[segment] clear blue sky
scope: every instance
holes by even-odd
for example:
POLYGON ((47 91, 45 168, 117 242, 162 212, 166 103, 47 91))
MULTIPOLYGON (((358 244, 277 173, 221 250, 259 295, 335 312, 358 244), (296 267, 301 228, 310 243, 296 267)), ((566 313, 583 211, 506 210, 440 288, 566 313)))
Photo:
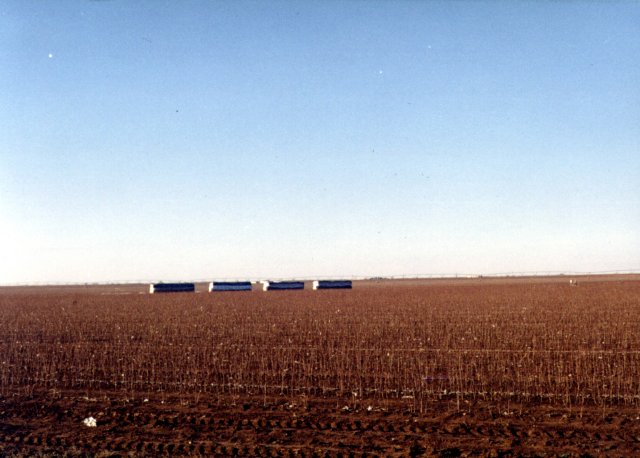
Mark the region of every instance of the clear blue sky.
POLYGON ((64 281, 74 282, 262 277, 615 270, 640 269, 640 2, 496 2, 342 1, 315 2, 159 1, 7 1, 0 5, 0 283, 64 281))

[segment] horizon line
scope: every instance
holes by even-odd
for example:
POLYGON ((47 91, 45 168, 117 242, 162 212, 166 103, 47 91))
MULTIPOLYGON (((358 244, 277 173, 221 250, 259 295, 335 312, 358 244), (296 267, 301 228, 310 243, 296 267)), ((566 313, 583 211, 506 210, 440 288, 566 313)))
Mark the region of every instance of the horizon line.
POLYGON ((310 276, 260 277, 253 276, 241 277, 216 277, 200 278, 188 280, 172 278, 154 279, 118 280, 80 282, 66 281, 47 281, 0 283, 0 287, 43 286, 71 286, 94 285, 123 285, 184 282, 199 283, 234 281, 249 281, 253 283, 264 281, 296 281, 335 280, 341 279, 355 281, 378 280, 423 279, 485 278, 520 277, 540 277, 563 276, 606 275, 640 274, 640 268, 632 269, 597 271, 524 271, 481 273, 448 273, 381 275, 348 275, 344 276, 324 275, 310 276))

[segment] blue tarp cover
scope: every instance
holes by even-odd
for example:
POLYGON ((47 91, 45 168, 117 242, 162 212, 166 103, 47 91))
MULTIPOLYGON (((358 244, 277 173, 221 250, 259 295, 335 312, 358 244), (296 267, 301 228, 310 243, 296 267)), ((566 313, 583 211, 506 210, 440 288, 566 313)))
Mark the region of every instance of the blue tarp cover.
POLYGON ((352 289, 352 281, 346 280, 328 280, 322 281, 318 281, 317 289, 352 289))
POLYGON ((158 293, 159 292, 195 292, 195 283, 158 283, 154 285, 154 292, 158 293))
POLYGON ((299 289, 304 289, 304 282, 296 282, 290 281, 292 282, 283 281, 285 282, 269 282, 268 290, 278 290, 299 289))
POLYGON ((212 291, 248 291, 252 290, 251 282, 213 282, 213 286, 212 291))

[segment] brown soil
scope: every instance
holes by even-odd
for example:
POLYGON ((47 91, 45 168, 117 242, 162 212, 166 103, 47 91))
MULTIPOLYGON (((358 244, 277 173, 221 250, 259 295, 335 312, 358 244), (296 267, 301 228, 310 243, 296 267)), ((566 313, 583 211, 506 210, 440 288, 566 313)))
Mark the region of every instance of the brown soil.
MULTIPOLYGON (((389 295, 400 298, 403 286, 411 289, 407 297, 457 294, 466 299, 466 289, 459 294, 456 285, 470 285, 469 298, 489 295, 498 305, 489 311, 502 310, 498 300, 504 284, 511 296, 519 290, 512 279, 435 280, 357 283, 352 291, 334 294, 305 291, 291 296, 253 291, 242 296, 231 294, 167 295, 146 301, 145 285, 79 287, 76 291, 62 288, 0 288, 0 338, 0 377, 0 456, 101 456, 231 456, 288 457, 523 456, 640 456, 640 394, 622 369, 615 373, 621 382, 619 398, 594 398, 578 403, 572 395, 549 398, 514 396, 494 397, 478 392, 425 394, 419 405, 410 395, 358 395, 343 391, 293 390, 289 387, 260 390, 225 388, 200 393, 197 389, 157 389, 157 383, 138 390, 134 386, 90 385, 68 378, 69 367, 56 367, 68 382, 52 380, 30 383, 20 367, 32 365, 37 352, 60 356, 60 351, 79 351, 82 345, 95 349, 107 344, 130 345, 132 350, 146 344, 143 335, 122 344, 116 331, 96 341, 72 340, 78 336, 68 330, 58 335, 57 303, 69 308, 87 305, 87 316, 109 317, 119 324, 121 302, 113 302, 114 315, 99 315, 110 303, 102 295, 122 296, 133 307, 166 308, 175 297, 183 310, 192 305, 194 311, 204 305, 228 301, 215 312, 221 314, 238 301, 273 300, 276 304, 262 303, 266 314, 291 297, 297 307, 312 306, 317 294, 326 294, 326 307, 346 308, 357 313, 357 304, 376 301, 378 288, 391 284, 389 295), (84 426, 84 418, 95 417, 97 427, 84 426), (18 318, 24 319, 24 329, 15 329, 18 318), (40 302, 54 305, 38 309, 40 302), (493 286, 481 289, 487 281, 493 286), (43 310, 54 312, 43 317, 43 310)), ((578 287, 558 286, 569 278, 521 279, 528 294, 553 296, 561 291, 575 308, 599 291, 606 291, 622 310, 638 310, 640 286, 634 276, 580 279, 578 287), (585 294, 581 282, 595 282, 585 294), (531 283, 540 283, 540 290, 530 288, 531 283)), ((614 346, 593 349, 612 359, 618 350, 626 355, 623 364, 637 364, 638 338, 631 334, 614 346)), ((638 327, 625 318, 625 323, 604 323, 606 334, 638 327)), ((586 353, 575 356, 580 364, 606 364, 586 353)), ((293 306, 278 323, 300 318, 293 306)), ((551 353, 561 362, 568 350, 560 346, 551 353)), ((461 346, 450 351, 477 353, 477 348, 461 346)), ((164 351, 149 347, 144 350, 153 358, 164 351)), ((79 311, 73 323, 90 323, 79 311)), ((551 380, 549 387, 574 385, 551 380)), ((455 332, 466 332, 466 324, 453 328, 455 332)), ((388 332, 383 320, 375 326, 388 332)), ((255 337, 266 342, 279 337, 255 337)), ((233 330, 229 328, 228 339, 236 338, 233 330)), ((489 383, 505 382, 499 377, 489 383)))
POLYGON ((421 415, 407 410, 403 403, 388 402, 381 406, 349 405, 349 400, 316 398, 272 399, 232 396, 207 399, 190 395, 177 395, 158 398, 122 397, 121 393, 100 393, 96 396, 76 391, 35 393, 31 396, 3 396, 0 406, 0 453, 4 455, 19 454, 82 454, 106 456, 169 456, 182 455, 225 456, 297 456, 302 457, 399 456, 637 456, 640 452, 640 421, 637 407, 606 412, 598 408, 561 408, 542 405, 511 405, 509 410, 499 411, 491 403, 475 400, 458 407, 455 398, 432 403, 421 415), (90 416, 97 420, 97 428, 83 426, 83 419, 90 416))

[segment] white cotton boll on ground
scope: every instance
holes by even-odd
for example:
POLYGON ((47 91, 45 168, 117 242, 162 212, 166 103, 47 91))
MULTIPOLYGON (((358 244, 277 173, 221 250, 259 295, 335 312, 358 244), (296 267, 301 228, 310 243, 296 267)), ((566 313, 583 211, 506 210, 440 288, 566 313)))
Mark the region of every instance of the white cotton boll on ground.
POLYGON ((88 427, 95 427, 97 426, 97 422, 95 418, 91 417, 90 417, 83 419, 83 424, 88 427))

